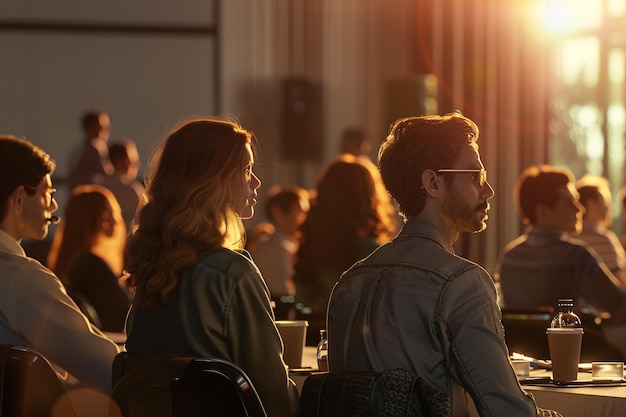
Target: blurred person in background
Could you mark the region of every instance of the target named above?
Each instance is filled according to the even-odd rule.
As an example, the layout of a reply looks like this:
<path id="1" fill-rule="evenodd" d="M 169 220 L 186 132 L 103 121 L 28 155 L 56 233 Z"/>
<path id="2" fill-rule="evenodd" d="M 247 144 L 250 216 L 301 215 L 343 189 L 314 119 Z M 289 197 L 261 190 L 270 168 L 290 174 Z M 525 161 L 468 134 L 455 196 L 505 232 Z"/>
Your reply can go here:
<path id="1" fill-rule="evenodd" d="M 622 224 L 624 232 L 623 232 L 621 237 L 620 240 L 624 249 L 626 250 L 626 186 L 623 186 L 620 190 L 619 196 L 621 204 L 621 214 Z"/>
<path id="2" fill-rule="evenodd" d="M 331 291 L 341 274 L 353 264 L 368 255 L 381 244 L 386 242 L 392 238 L 395 225 L 383 201 L 370 170 L 356 156 L 345 154 L 327 166 L 320 174 L 308 214 L 301 228 L 300 242 L 295 265 L 296 305 L 299 317 L 309 320 L 309 327 L 307 344 L 315 344 L 319 334 L 318 330 L 325 327 L 326 308 Z"/>
<path id="3" fill-rule="evenodd" d="M 614 351 L 613 346 L 619 348 L 622 357 L 626 357 L 626 292 L 618 279 L 590 247 L 576 237 L 582 230 L 584 207 L 581 203 L 572 172 L 566 168 L 549 165 L 527 167 L 519 177 L 514 190 L 514 199 L 526 228 L 525 232 L 505 247 L 498 264 L 495 279 L 499 282 L 501 291 L 501 306 L 509 308 L 555 307 L 560 298 L 573 299 L 576 311 L 581 317 L 585 334 L 586 345 L 583 349 L 590 355 L 600 358 L 604 351 Z M 610 360 L 621 360 L 618 356 L 613 356 Z"/>
<path id="4" fill-rule="evenodd" d="M 69 177 L 69 183 L 70 189 L 81 184 L 88 184 L 101 182 L 104 177 L 112 174 L 114 170 L 109 159 L 107 143 L 110 135 L 111 125 L 109 117 L 107 113 L 98 109 L 94 109 L 84 113 L 81 120 L 81 124 L 84 134 L 78 157 L 71 169 Z"/>
<path id="5" fill-rule="evenodd" d="M 528 227 L 524 233 L 505 247 L 497 269 L 496 278 L 500 284 L 503 304 L 507 306 L 523 307 L 542 306 L 555 307 L 559 298 L 571 298 L 579 309 L 595 313 L 605 311 L 616 316 L 620 321 L 626 323 L 626 295 L 620 282 L 595 253 L 576 237 L 582 230 L 584 208 L 580 201 L 572 173 L 568 169 L 549 165 L 543 165 L 526 168 L 518 179 L 514 192 L 514 198 L 524 222 Z"/>
<path id="6" fill-rule="evenodd" d="M 113 193 L 121 208 L 124 221 L 128 231 L 135 215 L 145 188 L 141 182 L 136 179 L 141 165 L 139 156 L 135 142 L 129 139 L 119 139 L 109 145 L 109 157 L 114 170 L 112 174 L 104 177 L 101 184 L 107 188 Z"/>
<path id="7" fill-rule="evenodd" d="M 389 219 L 390 235 L 395 236 L 399 230 L 402 219 L 398 214 L 397 209 L 383 182 L 378 168 L 375 163 L 371 161 L 370 154 L 372 147 L 372 142 L 368 133 L 364 128 L 353 126 L 343 130 L 341 138 L 340 153 L 339 159 L 351 156 L 357 157 L 359 162 L 363 164 L 370 172 L 374 180 L 377 195 L 380 200 L 381 207 L 388 212 L 385 216 Z"/>
<path id="8" fill-rule="evenodd" d="M 367 159 L 371 162 L 369 154 L 370 154 L 372 147 L 371 141 L 366 130 L 360 127 L 347 127 L 342 133 L 340 145 L 340 154 L 349 154 Z"/>
<path id="9" fill-rule="evenodd" d="M 69 294 L 100 329 L 109 332 L 123 332 L 127 313 L 130 306 L 130 294 L 127 288 L 119 283 L 122 276 L 124 247 L 127 233 L 119 205 L 111 192 L 102 186 L 94 185 L 82 185 L 73 189 L 60 227 L 54 237 L 48 260 L 48 266 L 63 282 Z M 95 309 L 95 314 L 89 310 Z"/>
<path id="10" fill-rule="evenodd" d="M 610 228 L 612 221 L 611 207 L 612 203 L 612 197 L 608 180 L 604 177 L 587 174 L 575 183 L 579 196 L 580 202 L 584 208 L 582 230 L 575 238 L 581 240 L 591 248 L 620 281 L 626 287 L 626 254 L 618 237 Z"/>
<path id="11" fill-rule="evenodd" d="M 249 249 L 253 259 L 259 268 L 269 288 L 272 300 L 275 304 L 276 320 L 285 320 L 294 317 L 290 314 L 294 303 L 295 287 L 293 282 L 294 264 L 299 242 L 299 229 L 306 217 L 309 207 L 309 195 L 306 189 L 299 187 L 291 187 L 275 186 L 269 192 L 265 207 L 266 214 L 269 221 L 269 228 L 264 224 L 259 225 L 253 230 L 252 235 L 260 235 L 256 230 L 260 229 L 264 230 L 255 243 Z"/>

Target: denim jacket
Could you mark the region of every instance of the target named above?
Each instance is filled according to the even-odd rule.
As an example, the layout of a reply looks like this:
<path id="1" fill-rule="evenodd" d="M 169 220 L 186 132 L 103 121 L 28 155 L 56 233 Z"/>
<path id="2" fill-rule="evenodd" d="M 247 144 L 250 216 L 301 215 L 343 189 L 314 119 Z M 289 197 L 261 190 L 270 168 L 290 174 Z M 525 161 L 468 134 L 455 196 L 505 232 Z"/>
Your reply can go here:
<path id="1" fill-rule="evenodd" d="M 480 416 L 536 416 L 539 412 L 531 395 L 521 389 L 509 360 L 494 284 L 488 273 L 478 265 L 456 255 L 451 247 L 431 224 L 411 219 L 407 222 L 398 237 L 378 249 L 343 274 L 333 291 L 328 311 L 329 351 L 329 371 L 353 371 L 401 368 L 413 371 L 429 389 L 431 398 L 422 398 L 427 413 L 454 417 L 467 415 L 471 402 L 466 398 L 469 393 Z"/>
<path id="2" fill-rule="evenodd" d="M 279 417 L 292 416 L 296 408 L 298 397 L 295 385 L 288 377 L 287 370 L 282 358 L 282 342 L 274 321 L 274 316 L 270 305 L 269 292 L 255 264 L 250 260 L 247 252 L 238 253 L 224 248 L 220 248 L 201 255 L 197 262 L 183 272 L 173 300 L 168 306 L 161 308 L 146 308 L 136 305 L 132 305 L 127 322 L 127 352 L 143 354 L 174 354 L 178 355 L 221 358 L 234 363 L 243 369 L 250 378 L 259 394 L 268 415 Z"/>

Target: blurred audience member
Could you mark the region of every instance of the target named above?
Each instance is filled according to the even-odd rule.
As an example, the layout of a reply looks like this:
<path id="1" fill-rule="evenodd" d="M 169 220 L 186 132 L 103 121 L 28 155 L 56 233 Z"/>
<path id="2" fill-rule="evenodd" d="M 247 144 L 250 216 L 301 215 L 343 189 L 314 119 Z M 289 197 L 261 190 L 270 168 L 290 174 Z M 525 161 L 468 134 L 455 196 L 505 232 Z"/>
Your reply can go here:
<path id="1" fill-rule="evenodd" d="M 114 173 L 103 178 L 102 185 L 112 191 L 118 202 L 122 211 L 122 216 L 126 225 L 126 229 L 129 230 L 133 219 L 144 191 L 144 186 L 137 178 L 138 173 L 140 166 L 140 159 L 135 142 L 129 139 L 123 139 L 111 143 L 109 147 L 109 157 L 114 169 Z"/>
<path id="2" fill-rule="evenodd" d="M 176 127 L 164 141 L 153 158 L 146 184 L 145 203 L 139 210 L 127 248 L 128 283 L 134 291 L 134 298 L 127 322 L 127 351 L 135 354 L 168 354 L 220 358 L 233 362 L 244 370 L 251 379 L 269 416 L 292 416 L 297 405 L 298 394 L 295 386 L 289 378 L 282 356 L 282 341 L 275 324 L 267 286 L 244 246 L 242 220 L 253 217 L 260 180 L 254 173 L 253 134 L 234 122 L 209 118 L 195 118 Z"/>
<path id="3" fill-rule="evenodd" d="M 382 243 L 387 242 L 391 237 L 395 225 L 382 201 L 384 197 L 379 194 L 370 170 L 357 158 L 351 155 L 345 154 L 325 168 L 320 175 L 308 215 L 301 228 L 301 242 L 297 255 L 294 277 L 297 307 L 311 321 L 309 331 L 313 338 L 318 338 L 313 322 L 324 322 L 330 292 L 342 273 L 357 261 L 367 256 Z"/>
<path id="4" fill-rule="evenodd" d="M 123 332 L 126 317 L 130 304 L 130 294 L 125 286 L 120 285 L 120 279 L 122 275 L 124 246 L 126 237 L 126 228 L 122 218 L 120 208 L 113 194 L 106 188 L 96 185 L 82 185 L 73 189 L 67 204 L 67 208 L 59 229 L 55 235 L 48 260 L 48 266 L 63 282 L 69 294 L 85 311 L 87 316 L 89 307 L 94 307 L 96 315 L 92 319 L 103 331 L 116 332 Z"/>
<path id="5" fill-rule="evenodd" d="M 268 221 L 267 221 L 256 224 L 251 231 L 246 233 L 246 242 L 245 249 L 250 253 L 255 250 L 257 244 L 265 239 L 274 233 L 276 229 L 274 225 Z"/>
<path id="6" fill-rule="evenodd" d="M 90 110 L 83 115 L 81 125 L 84 132 L 84 136 L 81 150 L 78 159 L 70 172 L 69 181 L 70 189 L 77 185 L 101 182 L 106 175 L 111 175 L 114 171 L 109 159 L 107 143 L 110 133 L 110 119 L 106 112 L 99 110 Z"/>
<path id="7" fill-rule="evenodd" d="M 345 129 L 342 134 L 340 149 L 341 154 L 349 154 L 360 157 L 363 157 L 371 161 L 369 156 L 372 147 L 370 139 L 365 129 L 358 127 L 351 127 Z"/>
<path id="8" fill-rule="evenodd" d="M 413 117 L 397 120 L 379 151 L 379 164 L 385 184 L 398 203 L 406 221 L 397 238 L 374 251 L 369 257 L 351 267 L 340 279 L 333 291 L 328 311 L 328 362 L 330 372 L 380 371 L 398 368 L 410 370 L 419 378 L 420 403 L 416 414 L 427 416 L 468 416 L 475 409 L 480 416 L 517 416 L 558 415 L 537 408 L 532 396 L 521 389 L 509 360 L 492 278 L 483 268 L 456 255 L 452 247 L 461 233 L 476 233 L 485 229 L 490 200 L 494 195 L 478 152 L 478 127 L 470 120 L 457 113 L 440 116 Z"/>
<path id="9" fill-rule="evenodd" d="M 295 288 L 293 280 L 295 256 L 298 248 L 299 229 L 303 222 L 309 209 L 309 198 L 307 189 L 299 187 L 284 187 L 276 186 L 270 190 L 268 199 L 265 205 L 265 211 L 273 230 L 262 235 L 250 249 L 253 260 L 259 268 L 269 288 L 272 300 L 275 304 L 276 319 L 283 320 L 290 318 L 289 311 L 294 302 Z M 267 230 L 265 225 L 258 225 L 262 229 Z"/>
<path id="10" fill-rule="evenodd" d="M 119 351 L 117 346 L 100 331 L 91 324 L 68 295 L 62 283 L 52 272 L 37 261 L 26 256 L 20 244 L 23 238 L 40 239 L 46 238 L 49 223 L 59 221 L 53 214 L 58 208 L 51 179 L 56 164 L 44 151 L 29 142 L 4 134 L 0 139 L 0 229 L 0 337 L 0 343 L 27 347 L 38 351 L 55 364 L 63 368 L 85 385 L 107 392 L 111 391 L 111 372 L 113 359 Z"/>
<path id="11" fill-rule="evenodd" d="M 617 235 L 610 228 L 612 221 L 611 209 L 612 197 L 608 180 L 604 177 L 593 175 L 585 175 L 575 184 L 580 197 L 580 202 L 584 208 L 582 231 L 575 237 L 591 247 L 604 263 L 616 276 L 622 284 L 626 286 L 626 254 Z"/>
<path id="12" fill-rule="evenodd" d="M 621 210 L 622 226 L 624 231 L 622 234 L 621 241 L 622 245 L 625 249 L 626 251 L 626 186 L 625 186 L 621 188 L 619 198 L 620 198 L 621 206 Z"/>
<path id="13" fill-rule="evenodd" d="M 618 279 L 583 243 L 570 236 L 580 234 L 584 209 L 579 200 L 572 173 L 565 168 L 544 165 L 528 167 L 520 176 L 514 191 L 514 197 L 524 222 L 528 227 L 525 233 L 506 246 L 496 276 L 500 283 L 504 305 L 517 307 L 536 306 L 555 306 L 559 298 L 571 298 L 579 309 L 594 312 L 607 311 L 622 323 L 626 323 L 626 296 Z"/>
<path id="14" fill-rule="evenodd" d="M 54 232 L 53 225 L 46 238 L 41 240 L 31 239 L 23 239 L 21 243 L 26 255 L 31 258 L 35 259 L 44 265 L 47 265 L 47 260 L 51 245 L 52 241 L 52 236 Z"/>
<path id="15" fill-rule="evenodd" d="M 379 197 L 381 206 L 383 210 L 387 211 L 386 217 L 390 218 L 390 235 L 395 236 L 399 229 L 402 221 L 392 200 L 383 182 L 378 168 L 372 161 L 369 155 L 371 151 L 371 140 L 365 129 L 360 127 L 351 127 L 345 129 L 342 134 L 341 143 L 341 153 L 338 159 L 351 156 L 357 157 L 359 162 L 369 169 L 375 183 L 377 196 Z"/>

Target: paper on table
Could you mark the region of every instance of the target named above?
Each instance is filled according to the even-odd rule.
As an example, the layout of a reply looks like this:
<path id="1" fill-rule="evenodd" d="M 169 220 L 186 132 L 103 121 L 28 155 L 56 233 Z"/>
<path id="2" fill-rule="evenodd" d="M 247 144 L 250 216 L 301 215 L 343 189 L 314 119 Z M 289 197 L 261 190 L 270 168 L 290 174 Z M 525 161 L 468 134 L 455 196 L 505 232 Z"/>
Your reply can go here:
<path id="1" fill-rule="evenodd" d="M 531 368 L 536 369 L 551 369 L 551 361 L 542 360 L 530 357 L 516 352 L 511 352 L 511 359 L 516 359 L 527 360 L 530 364 Z"/>

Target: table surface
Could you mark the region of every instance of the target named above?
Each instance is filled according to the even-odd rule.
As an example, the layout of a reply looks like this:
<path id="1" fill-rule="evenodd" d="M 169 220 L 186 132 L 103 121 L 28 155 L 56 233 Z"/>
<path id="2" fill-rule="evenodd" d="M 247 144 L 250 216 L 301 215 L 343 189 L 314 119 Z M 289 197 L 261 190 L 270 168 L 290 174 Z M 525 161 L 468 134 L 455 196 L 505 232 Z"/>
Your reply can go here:
<path id="1" fill-rule="evenodd" d="M 591 372 L 579 372 L 577 379 L 573 384 L 566 384 L 562 386 L 549 384 L 529 385 L 524 385 L 522 380 L 523 387 L 528 390 L 542 391 L 543 390 L 557 390 L 560 392 L 564 392 L 589 395 L 593 395 L 609 397 L 622 398 L 626 400 L 626 386 L 624 382 L 614 381 L 593 381 Z M 552 377 L 551 371 L 547 370 L 531 370 L 530 377 Z M 584 383 L 584 385 L 575 386 L 580 383 Z"/>
<path id="2" fill-rule="evenodd" d="M 526 385 L 522 387 L 534 396 L 539 407 L 558 411 L 565 417 L 621 417 L 626 416 L 626 386 L 609 386 L 599 384 L 591 386 L 565 387 Z M 316 347 L 305 347 L 302 362 L 302 367 L 310 367 L 313 372 L 317 370 Z M 530 377 L 551 377 L 551 371 L 543 370 L 531 370 Z M 290 375 L 300 389 L 307 376 L 301 375 Z M 591 372 L 579 372 L 578 381 L 591 381 Z"/>
<path id="3" fill-rule="evenodd" d="M 302 368 L 309 368 L 312 373 L 318 371 L 317 360 L 317 347 L 305 346 L 304 349 L 302 359 Z M 305 380 L 310 374 L 305 371 L 303 372 L 290 372 L 289 376 L 295 383 L 300 393 Z"/>
<path id="4" fill-rule="evenodd" d="M 577 386 L 546 386 L 524 385 L 523 388 L 534 396 L 539 407 L 557 411 L 566 417 L 619 417 L 626 416 L 626 385 L 611 386 L 598 383 L 592 385 L 592 374 L 588 372 L 579 372 L 576 382 L 589 382 L 589 385 Z M 551 371 L 545 370 L 532 370 L 529 377 L 552 377 Z"/>
<path id="5" fill-rule="evenodd" d="M 619 417 L 626 416 L 626 386 L 609 386 L 598 384 L 591 386 L 563 387 L 541 386 L 526 385 L 522 387 L 534 396 L 539 407 L 557 411 L 566 417 Z M 591 373 L 579 373 L 577 381 L 591 381 Z M 551 376 L 551 371 L 531 371 L 531 377 L 540 375 Z"/>

